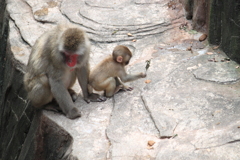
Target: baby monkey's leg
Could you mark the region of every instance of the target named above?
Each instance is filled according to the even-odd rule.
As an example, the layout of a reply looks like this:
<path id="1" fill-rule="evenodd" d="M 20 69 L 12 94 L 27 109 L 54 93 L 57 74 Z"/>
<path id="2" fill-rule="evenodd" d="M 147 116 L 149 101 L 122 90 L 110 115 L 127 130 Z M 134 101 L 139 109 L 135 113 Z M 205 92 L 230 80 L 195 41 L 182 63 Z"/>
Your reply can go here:
<path id="1" fill-rule="evenodd" d="M 103 82 L 100 84 L 102 88 L 104 88 L 106 98 L 107 97 L 112 97 L 116 92 L 116 82 L 114 78 L 112 77 L 107 78 L 104 82 Z"/>

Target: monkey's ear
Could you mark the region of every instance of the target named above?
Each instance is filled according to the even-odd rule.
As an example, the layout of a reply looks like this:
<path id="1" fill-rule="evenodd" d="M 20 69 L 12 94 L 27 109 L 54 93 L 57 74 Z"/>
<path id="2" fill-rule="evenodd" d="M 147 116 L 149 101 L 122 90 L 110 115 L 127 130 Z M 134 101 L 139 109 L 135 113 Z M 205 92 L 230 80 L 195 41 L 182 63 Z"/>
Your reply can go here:
<path id="1" fill-rule="evenodd" d="M 121 56 L 117 56 L 116 61 L 120 63 L 122 63 L 123 59 L 123 57 Z"/>

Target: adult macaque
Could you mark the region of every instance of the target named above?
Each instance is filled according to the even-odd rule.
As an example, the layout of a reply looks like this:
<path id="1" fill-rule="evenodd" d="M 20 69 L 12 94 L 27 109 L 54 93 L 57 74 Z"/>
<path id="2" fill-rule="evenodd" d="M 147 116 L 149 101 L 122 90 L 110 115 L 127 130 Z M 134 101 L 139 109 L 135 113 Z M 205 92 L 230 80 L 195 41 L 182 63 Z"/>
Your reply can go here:
<path id="1" fill-rule="evenodd" d="M 93 101 L 104 101 L 96 94 L 88 94 L 88 88 L 89 62 L 88 64 L 90 49 L 90 43 L 88 38 L 86 34 L 82 29 L 75 25 L 69 24 L 65 25 L 58 25 L 53 29 L 43 34 L 36 42 L 32 48 L 32 51 L 28 62 L 27 69 L 26 73 L 24 77 L 24 84 L 26 89 L 28 93 L 28 97 L 34 107 L 39 108 L 43 108 L 43 105 L 47 104 L 55 99 L 59 105 L 59 106 L 62 111 L 68 118 L 73 119 L 81 116 L 80 111 L 73 102 L 77 97 L 75 92 L 71 88 L 75 82 L 77 77 L 80 84 L 83 94 L 84 100 L 88 102 Z"/>
<path id="2" fill-rule="evenodd" d="M 92 92 L 92 88 L 96 90 L 97 91 L 104 91 L 106 97 L 110 97 L 112 96 L 121 89 L 126 90 L 132 90 L 133 88 L 125 86 L 122 82 L 127 82 L 137 80 L 137 79 L 146 77 L 146 73 L 131 74 L 127 74 L 124 67 L 128 64 L 132 56 L 132 54 L 130 50 L 125 46 L 120 45 L 115 47 L 111 56 L 105 59 L 96 66 L 90 74 L 89 81 L 89 92 Z"/>

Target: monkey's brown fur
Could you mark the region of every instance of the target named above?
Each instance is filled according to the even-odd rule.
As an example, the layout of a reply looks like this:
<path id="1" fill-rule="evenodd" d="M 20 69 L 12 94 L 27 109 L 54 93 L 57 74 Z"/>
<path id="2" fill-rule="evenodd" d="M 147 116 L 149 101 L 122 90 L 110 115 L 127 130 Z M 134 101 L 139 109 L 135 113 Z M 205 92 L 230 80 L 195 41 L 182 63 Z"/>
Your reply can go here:
<path id="1" fill-rule="evenodd" d="M 96 66 L 90 74 L 89 83 L 90 93 L 91 91 L 91 87 L 92 87 L 97 91 L 103 91 L 104 89 L 106 97 L 110 97 L 112 96 L 120 89 L 133 90 L 131 89 L 133 88 L 124 86 L 122 82 L 126 82 L 133 81 L 137 79 L 146 77 L 146 74 L 142 73 L 134 74 L 127 74 L 124 67 L 128 64 L 132 56 L 132 54 L 130 50 L 125 46 L 119 45 L 114 48 L 112 55 L 105 59 Z M 118 79 L 120 77 L 121 81 Z"/>
<path id="2" fill-rule="evenodd" d="M 75 51 L 79 48 L 77 48 L 78 46 L 78 44 L 80 44 L 84 43 L 84 33 L 79 30 L 76 28 L 71 28 L 69 29 L 65 32 L 64 32 L 63 36 L 65 37 L 64 46 L 65 49 Z"/>
<path id="3" fill-rule="evenodd" d="M 32 104 L 37 108 L 42 108 L 46 104 L 52 101 L 54 97 L 63 112 L 67 117 L 72 119 L 80 116 L 80 112 L 73 102 L 72 98 L 68 91 L 72 87 L 75 82 L 76 78 L 78 78 L 83 94 L 85 100 L 88 101 L 93 99 L 99 101 L 98 96 L 91 97 L 88 93 L 87 87 L 88 85 L 89 65 L 88 62 L 90 50 L 90 43 L 85 33 L 82 29 L 75 25 L 67 24 L 69 25 L 59 25 L 53 29 L 48 31 L 41 36 L 36 42 L 32 48 L 32 51 L 28 62 L 27 69 L 26 73 L 24 77 L 24 84 L 26 89 L 28 93 L 28 97 Z M 71 60 L 71 55 L 77 55 L 77 58 L 73 64 L 73 68 L 68 66 L 66 60 Z M 74 97 L 76 98 L 76 94 Z"/>

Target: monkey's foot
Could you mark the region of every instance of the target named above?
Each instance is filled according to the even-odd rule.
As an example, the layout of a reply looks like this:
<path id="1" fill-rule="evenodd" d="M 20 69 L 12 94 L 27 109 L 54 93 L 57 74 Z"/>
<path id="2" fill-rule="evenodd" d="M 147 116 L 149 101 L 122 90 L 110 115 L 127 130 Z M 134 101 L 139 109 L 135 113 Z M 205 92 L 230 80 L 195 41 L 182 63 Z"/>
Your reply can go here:
<path id="1" fill-rule="evenodd" d="M 82 116 L 81 115 L 81 114 L 79 110 L 77 110 L 79 109 L 75 107 L 71 109 L 66 115 L 66 117 L 70 119 L 74 119 Z"/>
<path id="2" fill-rule="evenodd" d="M 102 102 L 107 100 L 107 98 L 103 96 L 99 96 L 101 95 L 94 93 L 90 93 L 92 94 L 89 94 L 88 98 L 84 98 L 84 99 L 87 103 L 94 102 Z"/>

